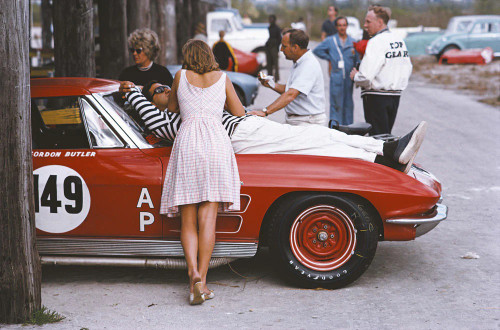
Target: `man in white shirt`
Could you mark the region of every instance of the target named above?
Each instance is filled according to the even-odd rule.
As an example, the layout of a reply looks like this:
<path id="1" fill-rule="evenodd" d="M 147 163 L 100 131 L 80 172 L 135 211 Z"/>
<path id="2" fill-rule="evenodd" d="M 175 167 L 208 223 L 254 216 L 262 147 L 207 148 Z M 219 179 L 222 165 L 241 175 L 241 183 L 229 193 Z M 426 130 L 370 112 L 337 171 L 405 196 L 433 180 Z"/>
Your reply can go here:
<path id="1" fill-rule="evenodd" d="M 362 87 L 362 92 L 365 120 L 372 125 L 371 134 L 390 134 L 396 118 L 401 92 L 407 87 L 409 78 L 412 70 L 412 66 L 407 48 L 403 40 L 388 30 L 387 25 L 390 18 L 390 8 L 375 5 L 369 7 L 364 26 L 371 38 L 367 45 L 366 51 L 360 66 L 359 71 L 354 68 L 351 72 L 350 78 L 358 85 Z"/>
<path id="2" fill-rule="evenodd" d="M 310 39 L 304 31 L 295 29 L 291 29 L 284 32 L 282 41 L 281 50 L 287 59 L 293 61 L 294 63 L 288 79 L 286 85 L 275 83 L 273 87 L 270 85 L 269 80 L 259 78 L 263 86 L 267 87 L 272 89 L 281 95 L 270 105 L 266 107 L 261 111 L 252 111 L 251 114 L 264 117 L 279 110 L 284 108 L 286 113 L 286 123 L 293 125 L 301 126 L 313 124 L 322 125 L 326 124 L 325 104 L 324 83 L 322 69 L 317 59 L 307 48 Z"/>

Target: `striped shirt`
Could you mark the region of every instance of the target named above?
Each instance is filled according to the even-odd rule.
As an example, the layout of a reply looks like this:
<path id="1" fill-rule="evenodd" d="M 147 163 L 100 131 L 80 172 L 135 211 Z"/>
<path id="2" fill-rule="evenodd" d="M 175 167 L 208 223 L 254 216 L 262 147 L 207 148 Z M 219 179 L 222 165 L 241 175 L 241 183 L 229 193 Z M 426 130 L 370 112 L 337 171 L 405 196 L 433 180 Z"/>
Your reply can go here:
<path id="1" fill-rule="evenodd" d="M 126 94 L 126 99 L 133 107 L 136 110 L 148 129 L 157 137 L 163 139 L 173 142 L 177 134 L 181 124 L 181 118 L 179 113 L 173 113 L 166 111 L 161 111 L 145 98 L 138 88 L 135 88 L 134 90 Z M 230 115 L 227 111 L 223 111 L 222 122 L 224 128 L 227 132 L 230 138 L 233 134 L 238 124 L 251 115 L 246 115 L 241 117 Z"/>

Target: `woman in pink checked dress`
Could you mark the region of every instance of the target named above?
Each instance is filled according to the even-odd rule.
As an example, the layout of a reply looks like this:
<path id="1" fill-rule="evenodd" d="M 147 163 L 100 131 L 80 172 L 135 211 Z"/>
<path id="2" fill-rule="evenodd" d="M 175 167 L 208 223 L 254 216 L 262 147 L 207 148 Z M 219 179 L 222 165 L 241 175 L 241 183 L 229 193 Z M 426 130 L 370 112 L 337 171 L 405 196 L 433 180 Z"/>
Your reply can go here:
<path id="1" fill-rule="evenodd" d="M 244 115 L 244 110 L 230 80 L 219 69 L 212 52 L 207 44 L 199 40 L 189 40 L 183 48 L 184 66 L 175 76 L 168 104 L 168 111 L 181 113 L 182 123 L 172 149 L 162 193 L 160 213 L 170 216 L 181 214 L 181 241 L 188 267 L 190 282 L 190 304 L 199 304 L 214 297 L 214 293 L 206 287 L 206 279 L 209 263 L 215 242 L 216 219 L 218 210 L 238 210 L 240 206 L 240 180 L 236 161 L 229 137 L 222 125 L 222 114 L 225 106 L 233 115 L 240 116 Z"/>

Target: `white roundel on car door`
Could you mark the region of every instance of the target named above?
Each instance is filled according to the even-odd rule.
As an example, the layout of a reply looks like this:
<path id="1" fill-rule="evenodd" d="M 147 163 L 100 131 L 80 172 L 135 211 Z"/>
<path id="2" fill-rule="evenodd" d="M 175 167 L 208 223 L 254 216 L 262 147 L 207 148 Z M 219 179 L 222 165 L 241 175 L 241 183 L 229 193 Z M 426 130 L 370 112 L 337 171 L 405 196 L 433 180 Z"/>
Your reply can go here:
<path id="1" fill-rule="evenodd" d="M 57 165 L 51 165 L 38 168 L 34 172 L 35 217 L 36 223 L 36 228 L 49 233 L 62 233 L 67 232 L 76 228 L 85 220 L 89 212 L 91 200 L 89 190 L 84 180 L 80 174 L 69 167 Z"/>

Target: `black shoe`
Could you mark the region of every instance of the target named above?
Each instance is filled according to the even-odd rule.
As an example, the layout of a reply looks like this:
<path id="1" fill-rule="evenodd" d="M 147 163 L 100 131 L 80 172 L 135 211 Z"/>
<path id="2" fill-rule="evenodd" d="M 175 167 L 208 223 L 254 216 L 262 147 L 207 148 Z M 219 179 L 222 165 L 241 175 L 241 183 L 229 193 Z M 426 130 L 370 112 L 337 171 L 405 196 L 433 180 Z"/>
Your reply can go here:
<path id="1" fill-rule="evenodd" d="M 427 127 L 427 123 L 423 120 L 418 126 L 409 133 L 396 141 L 388 142 L 384 143 L 384 156 L 391 157 L 395 161 L 401 164 L 407 164 L 412 162 L 416 155 L 423 141 Z"/>
<path id="2" fill-rule="evenodd" d="M 399 164 L 401 163 L 395 161 L 390 157 L 377 155 L 374 162 L 394 169 L 398 171 L 402 172 L 406 174 L 410 169 L 412 164 L 411 163 L 405 164 Z"/>

